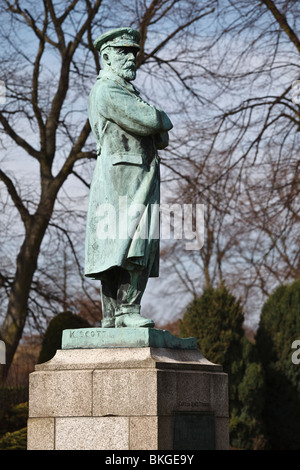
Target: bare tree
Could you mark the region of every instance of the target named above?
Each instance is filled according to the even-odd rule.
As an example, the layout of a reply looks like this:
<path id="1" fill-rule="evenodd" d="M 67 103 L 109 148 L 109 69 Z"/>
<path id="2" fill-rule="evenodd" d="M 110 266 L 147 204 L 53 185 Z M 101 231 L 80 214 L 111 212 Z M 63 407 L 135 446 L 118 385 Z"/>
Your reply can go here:
<path id="1" fill-rule="evenodd" d="M 235 265 L 239 286 L 250 299 L 252 308 L 259 310 L 258 293 L 261 300 L 269 294 L 276 285 L 299 277 L 300 252 L 299 247 L 299 172 L 299 105 L 292 98 L 292 84 L 299 76 L 299 54 L 300 50 L 299 25 L 299 3 L 292 1 L 266 1 L 250 3 L 244 1 L 228 2 L 228 15 L 234 15 L 223 25 L 223 37 L 233 38 L 239 53 L 230 58 L 232 51 L 230 47 L 224 50 L 224 61 L 217 74 L 216 80 L 231 97 L 233 105 L 227 105 L 217 119 L 214 147 L 221 138 L 224 143 L 223 150 L 228 152 L 229 158 L 225 173 L 233 168 L 240 168 L 239 199 L 235 209 L 237 217 L 243 225 L 243 235 L 235 251 L 239 266 Z"/>
<path id="2" fill-rule="evenodd" d="M 256 322 L 264 296 L 268 295 L 276 284 L 299 277 L 300 252 L 299 247 L 299 122 L 300 115 L 299 100 L 292 99 L 292 83 L 299 78 L 299 3 L 292 0 L 265 1 L 225 0 L 217 5 L 206 39 L 206 54 L 200 55 L 193 68 L 187 67 L 185 86 L 192 90 L 193 100 L 190 108 L 188 100 L 186 110 L 190 123 L 181 133 L 177 142 L 171 141 L 172 148 L 164 165 L 169 169 L 165 179 L 179 182 L 172 192 L 176 194 L 174 201 L 192 194 L 191 200 L 206 205 L 205 242 L 201 252 L 184 252 L 177 243 L 172 255 L 167 251 L 171 271 L 177 270 L 182 288 L 194 295 L 199 294 L 204 285 L 215 285 L 224 278 L 228 286 L 247 303 L 249 316 L 254 313 Z"/>

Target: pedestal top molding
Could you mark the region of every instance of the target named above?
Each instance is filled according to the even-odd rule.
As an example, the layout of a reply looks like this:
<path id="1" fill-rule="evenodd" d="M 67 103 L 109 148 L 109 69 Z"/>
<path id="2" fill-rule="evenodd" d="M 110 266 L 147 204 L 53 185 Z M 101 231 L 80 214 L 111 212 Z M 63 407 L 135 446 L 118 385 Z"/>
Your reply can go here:
<path id="1" fill-rule="evenodd" d="M 161 348 L 178 349 L 197 350 L 197 345 L 196 338 L 180 338 L 173 335 L 168 331 L 154 328 L 85 328 L 81 329 L 68 329 L 63 331 L 62 340 L 62 349 L 84 349 L 107 348 L 141 348 L 146 347 Z"/>

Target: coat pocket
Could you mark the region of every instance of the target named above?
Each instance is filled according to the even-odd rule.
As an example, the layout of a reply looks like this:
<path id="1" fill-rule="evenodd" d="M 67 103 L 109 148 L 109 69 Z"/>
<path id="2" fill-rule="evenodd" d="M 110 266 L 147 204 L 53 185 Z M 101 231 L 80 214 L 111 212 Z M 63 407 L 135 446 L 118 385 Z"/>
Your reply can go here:
<path id="1" fill-rule="evenodd" d="M 143 164 L 143 159 L 142 155 L 138 154 L 132 154 L 124 153 L 122 154 L 116 154 L 111 156 L 112 165 L 126 164 L 141 165 Z"/>

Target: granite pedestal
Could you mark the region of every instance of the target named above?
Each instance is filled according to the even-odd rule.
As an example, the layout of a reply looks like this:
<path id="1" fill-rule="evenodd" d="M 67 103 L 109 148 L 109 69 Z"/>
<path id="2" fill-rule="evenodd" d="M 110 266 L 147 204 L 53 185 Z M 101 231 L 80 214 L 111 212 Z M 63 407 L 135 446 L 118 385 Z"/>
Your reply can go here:
<path id="1" fill-rule="evenodd" d="M 209 362 L 199 351 L 193 338 L 182 340 L 163 330 L 147 329 L 108 329 L 95 328 L 91 329 L 66 330 L 63 334 L 62 347 L 50 361 L 38 365 L 30 377 L 28 435 L 28 450 L 166 450 L 229 449 L 227 376 L 221 366 Z"/>

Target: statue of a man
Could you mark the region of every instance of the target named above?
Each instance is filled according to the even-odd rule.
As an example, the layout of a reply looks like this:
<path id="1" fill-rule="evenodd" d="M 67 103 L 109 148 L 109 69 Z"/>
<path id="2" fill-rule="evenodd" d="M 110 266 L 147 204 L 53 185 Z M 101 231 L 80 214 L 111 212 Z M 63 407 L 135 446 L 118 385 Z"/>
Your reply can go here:
<path id="1" fill-rule="evenodd" d="M 172 128 L 172 124 L 166 113 L 141 99 L 138 92 L 130 82 L 136 78 L 136 58 L 139 48 L 140 34 L 131 28 L 119 28 L 101 35 L 94 44 L 101 54 L 102 69 L 89 97 L 88 110 L 90 123 L 97 145 L 98 156 L 90 190 L 87 224 L 86 245 L 85 276 L 101 281 L 102 319 L 102 328 L 121 327 L 154 327 L 154 322 L 140 316 L 140 303 L 149 277 L 157 277 L 159 269 L 159 251 L 158 212 L 151 210 L 159 205 L 159 162 L 157 150 L 168 146 L 168 131 Z"/>

